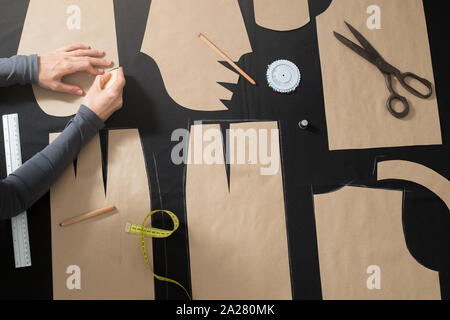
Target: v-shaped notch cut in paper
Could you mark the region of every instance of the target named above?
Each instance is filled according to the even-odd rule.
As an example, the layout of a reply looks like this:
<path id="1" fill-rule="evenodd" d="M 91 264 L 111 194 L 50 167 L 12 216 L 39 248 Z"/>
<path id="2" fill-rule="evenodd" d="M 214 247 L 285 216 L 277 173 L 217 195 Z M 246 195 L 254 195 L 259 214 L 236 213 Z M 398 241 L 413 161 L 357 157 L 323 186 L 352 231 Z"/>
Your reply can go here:
<path id="1" fill-rule="evenodd" d="M 218 47 L 222 50 L 234 61 L 238 61 L 241 56 L 252 51 L 240 8 L 237 0 L 152 0 L 141 51 L 154 59 L 159 67 L 167 92 L 176 103 L 188 109 L 203 111 L 211 111 L 228 110 L 220 100 L 230 100 L 233 93 L 222 86 L 218 82 L 233 83 L 238 83 L 239 75 L 229 70 L 218 62 L 221 58 L 202 41 L 197 36 L 199 32 L 203 33 Z"/>
<path id="2" fill-rule="evenodd" d="M 283 186 L 281 167 L 272 175 L 261 175 L 262 162 L 251 160 L 250 151 L 251 131 L 267 130 L 269 139 L 273 133 L 270 143 L 265 141 L 263 147 L 271 151 L 272 160 L 281 162 L 277 122 L 230 123 L 230 129 L 235 130 L 235 138 L 246 142 L 241 149 L 238 142 L 229 148 L 235 152 L 231 157 L 223 157 L 223 143 L 220 125 L 192 125 L 191 129 L 186 180 L 186 208 L 188 225 L 191 279 L 193 299 L 232 299 L 237 300 L 270 299 L 292 299 Z M 215 163 L 194 164 L 196 160 L 206 154 L 213 154 L 211 146 L 215 146 Z M 208 130 L 214 130 L 217 139 L 201 144 L 202 132 L 206 135 Z M 224 158 L 231 159 L 230 170 L 230 187 L 228 188 L 227 173 L 223 162 Z M 239 149 L 247 154 L 238 165 Z M 252 140 L 261 143 L 261 137 Z"/>
<path id="3" fill-rule="evenodd" d="M 69 166 L 51 189 L 51 207 L 53 294 L 55 300 L 114 299 L 154 299 L 154 280 L 152 274 L 146 267 L 140 247 L 140 237 L 125 233 L 125 226 L 127 222 L 140 224 L 150 211 L 150 194 L 143 152 L 138 130 L 110 130 L 108 142 L 108 175 L 106 196 L 103 185 L 100 143 L 98 135 L 84 147 L 77 160 L 77 173 L 75 177 L 73 168 Z M 118 211 L 110 213 L 63 228 L 58 225 L 61 221 L 111 205 L 115 205 Z M 66 285 L 69 275 L 65 272 L 70 265 L 79 266 L 81 271 L 81 289 L 69 290 Z M 148 253 L 152 253 L 152 241 L 147 239 Z M 58 135 L 51 135 L 51 142 Z"/>

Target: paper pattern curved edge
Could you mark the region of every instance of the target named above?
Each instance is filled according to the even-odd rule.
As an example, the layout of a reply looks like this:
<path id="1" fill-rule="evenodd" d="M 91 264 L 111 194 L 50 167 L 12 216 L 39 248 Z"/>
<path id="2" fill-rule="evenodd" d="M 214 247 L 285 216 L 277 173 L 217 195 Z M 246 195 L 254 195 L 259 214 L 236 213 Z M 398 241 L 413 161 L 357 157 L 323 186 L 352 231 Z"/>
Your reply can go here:
<path id="1" fill-rule="evenodd" d="M 264 28 L 276 31 L 290 31 L 298 29 L 304 26 L 310 22 L 310 14 L 308 0 L 284 0 L 280 1 L 262 0 L 254 0 L 254 12 L 256 24 Z M 285 14 L 281 13 L 285 12 Z"/>
<path id="2" fill-rule="evenodd" d="M 377 180 L 403 180 L 416 183 L 425 187 L 437 195 L 447 206 L 450 210 L 450 181 L 435 171 L 423 165 L 410 161 L 395 160 L 391 161 L 382 161 L 377 164 Z"/>

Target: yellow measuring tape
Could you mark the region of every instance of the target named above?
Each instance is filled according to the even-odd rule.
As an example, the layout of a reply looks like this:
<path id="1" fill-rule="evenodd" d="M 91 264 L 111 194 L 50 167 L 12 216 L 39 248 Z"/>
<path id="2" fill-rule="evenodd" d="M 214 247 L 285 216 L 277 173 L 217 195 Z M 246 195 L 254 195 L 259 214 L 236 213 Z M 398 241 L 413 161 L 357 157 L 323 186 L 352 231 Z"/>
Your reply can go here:
<path id="1" fill-rule="evenodd" d="M 177 216 L 173 212 L 166 210 L 154 210 L 147 215 L 141 225 L 127 223 L 125 231 L 131 234 L 141 235 L 141 247 L 145 262 L 147 266 L 151 271 L 154 277 L 159 280 L 175 284 L 183 289 L 186 294 L 190 300 L 192 300 L 187 290 L 178 282 L 174 280 L 155 274 L 152 268 L 148 257 L 145 238 L 147 237 L 160 238 L 166 238 L 173 234 L 177 230 L 179 226 L 179 221 Z M 149 218 L 154 214 L 159 213 L 159 212 L 168 214 L 172 220 L 174 226 L 172 230 L 166 230 L 157 228 L 149 227 L 144 227 Z"/>

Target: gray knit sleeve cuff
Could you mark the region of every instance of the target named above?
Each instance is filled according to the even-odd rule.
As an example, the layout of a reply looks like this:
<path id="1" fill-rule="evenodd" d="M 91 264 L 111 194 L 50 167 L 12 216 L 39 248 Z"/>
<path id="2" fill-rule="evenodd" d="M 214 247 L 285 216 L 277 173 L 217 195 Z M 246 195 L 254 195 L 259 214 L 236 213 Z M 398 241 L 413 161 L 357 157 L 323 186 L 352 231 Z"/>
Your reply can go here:
<path id="1" fill-rule="evenodd" d="M 4 87 L 17 84 L 21 84 L 23 85 L 31 83 L 38 83 L 39 75 L 38 56 L 36 54 L 28 56 L 22 55 L 18 55 L 8 58 L 0 58 L 0 87 Z"/>
<path id="2" fill-rule="evenodd" d="M 36 84 L 38 83 L 39 79 L 39 74 L 38 59 L 38 55 L 36 54 L 34 54 L 27 57 L 29 66 L 30 66 L 30 79 L 31 83 Z"/>
<path id="3" fill-rule="evenodd" d="M 77 115 L 82 117 L 85 121 L 87 121 L 96 127 L 97 130 L 102 130 L 105 126 L 105 125 L 101 119 L 90 109 L 84 105 L 81 105 L 79 110 L 78 111 Z"/>
<path id="4" fill-rule="evenodd" d="M 29 56 L 19 55 L 16 56 L 16 68 L 15 72 L 17 77 L 18 82 L 22 84 L 31 83 L 35 84 L 38 83 L 39 78 L 38 57 L 37 53 Z"/>

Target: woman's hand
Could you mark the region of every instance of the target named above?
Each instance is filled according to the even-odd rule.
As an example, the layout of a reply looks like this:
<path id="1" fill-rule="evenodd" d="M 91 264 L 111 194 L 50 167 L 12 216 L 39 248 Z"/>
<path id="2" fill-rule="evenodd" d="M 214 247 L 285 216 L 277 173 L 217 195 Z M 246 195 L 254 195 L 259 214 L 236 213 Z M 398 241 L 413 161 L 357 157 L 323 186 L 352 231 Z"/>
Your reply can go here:
<path id="1" fill-rule="evenodd" d="M 93 111 L 104 122 L 116 111 L 122 107 L 123 101 L 123 89 L 126 83 L 123 71 L 121 67 L 117 71 L 117 76 L 113 83 L 105 89 L 105 86 L 111 78 L 112 74 L 108 73 L 104 75 L 97 76 L 92 86 L 89 90 L 84 100 L 83 104 Z"/>
<path id="2" fill-rule="evenodd" d="M 111 65 L 111 61 L 99 57 L 104 56 L 104 52 L 92 49 L 88 46 L 81 44 L 76 45 L 71 45 L 40 56 L 38 57 L 39 71 L 39 79 L 38 84 L 42 87 L 55 91 L 78 95 L 83 95 L 83 91 L 79 86 L 71 85 L 62 82 L 63 77 L 70 74 L 81 71 L 85 71 L 93 75 L 99 75 L 104 73 L 103 69 L 96 68 L 98 67 L 106 67 Z"/>

